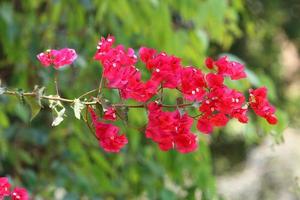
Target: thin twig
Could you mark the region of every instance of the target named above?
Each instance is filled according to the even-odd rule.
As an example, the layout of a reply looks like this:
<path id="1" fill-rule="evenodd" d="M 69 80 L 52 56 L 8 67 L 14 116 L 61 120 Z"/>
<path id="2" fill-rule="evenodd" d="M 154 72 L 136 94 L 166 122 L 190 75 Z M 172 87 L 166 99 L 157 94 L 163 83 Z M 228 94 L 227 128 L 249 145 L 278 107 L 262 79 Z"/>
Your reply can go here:
<path id="1" fill-rule="evenodd" d="M 59 96 L 45 95 L 40 96 L 41 99 L 55 100 L 64 102 L 69 103 L 74 103 L 74 100 L 72 99 L 63 98 Z M 127 105 L 123 103 L 118 103 L 116 104 L 112 104 L 113 107 L 119 107 L 138 108 L 144 108 L 145 106 L 145 104 L 132 105 Z M 161 104 L 160 103 L 161 107 L 169 108 L 186 107 L 194 105 L 191 103 L 185 103 L 183 104 L 175 105 Z M 98 103 L 102 104 L 98 101 L 94 101 L 96 100 L 92 101 L 87 101 L 81 102 L 85 105 L 94 105 Z M 12 95 L 16 96 L 19 94 L 15 91 L 13 91 L 7 90 L 3 93 L 7 95 Z M 36 96 L 37 94 L 33 92 L 26 92 L 21 95 L 25 96 Z"/>
<path id="2" fill-rule="evenodd" d="M 55 70 L 54 79 L 55 87 L 56 91 L 56 95 L 59 96 L 58 83 L 58 74 L 57 70 Z"/>
<path id="3" fill-rule="evenodd" d="M 88 115 L 88 105 L 86 105 L 86 110 L 85 114 L 87 116 L 85 116 L 86 118 L 85 122 L 87 125 L 90 131 L 94 137 L 98 140 L 99 139 L 90 125 L 89 121 L 88 118 L 89 120 Z"/>
<path id="4" fill-rule="evenodd" d="M 102 72 L 101 77 L 98 89 L 98 97 L 101 93 L 102 91 L 103 79 L 104 81 L 103 71 Z"/>
<path id="5" fill-rule="evenodd" d="M 97 91 L 98 91 L 98 89 L 94 89 L 94 90 L 89 91 L 78 97 L 78 99 L 80 99 L 85 96 L 93 93 Z"/>

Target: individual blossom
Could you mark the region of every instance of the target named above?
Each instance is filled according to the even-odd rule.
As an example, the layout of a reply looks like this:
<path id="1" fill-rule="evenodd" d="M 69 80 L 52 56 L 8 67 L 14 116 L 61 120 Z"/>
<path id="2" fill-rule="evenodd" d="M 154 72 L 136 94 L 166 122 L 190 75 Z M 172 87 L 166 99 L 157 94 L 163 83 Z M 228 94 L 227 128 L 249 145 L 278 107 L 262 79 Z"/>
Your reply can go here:
<path id="1" fill-rule="evenodd" d="M 96 134 L 95 134 L 99 142 L 99 144 L 105 151 L 110 152 L 117 153 L 129 142 L 124 134 L 120 135 L 119 134 L 119 129 L 118 127 L 111 124 L 108 124 L 103 122 L 99 120 L 95 112 L 92 108 L 89 107 L 89 111 L 92 119 Z"/>
<path id="2" fill-rule="evenodd" d="M 150 60 L 154 59 L 156 54 L 157 53 L 155 49 L 148 48 L 146 47 L 141 47 L 139 50 L 139 54 L 140 58 L 143 62 L 147 64 Z"/>
<path id="3" fill-rule="evenodd" d="M 111 48 L 115 41 L 115 38 L 112 36 L 108 36 L 107 39 L 103 37 L 101 37 L 101 38 L 97 45 L 97 51 L 94 57 L 95 60 L 99 60 L 100 61 L 104 59 L 105 55 Z"/>
<path id="4" fill-rule="evenodd" d="M 160 84 L 160 82 L 156 80 L 151 79 L 145 82 L 143 82 L 138 78 L 134 77 L 130 77 L 128 81 L 128 85 L 125 88 L 121 89 L 121 94 L 122 98 L 126 99 L 130 98 L 134 99 L 139 102 L 145 102 L 155 95 L 156 94 L 157 94 L 158 87 Z"/>
<path id="5" fill-rule="evenodd" d="M 64 48 L 59 50 L 52 49 L 48 50 L 37 55 L 38 60 L 40 61 L 43 66 L 47 67 L 53 64 L 54 68 L 58 69 L 63 66 L 68 65 L 73 63 L 77 57 L 76 51 L 73 49 L 68 48 Z"/>
<path id="6" fill-rule="evenodd" d="M 27 190 L 23 188 L 17 187 L 12 191 L 11 195 L 12 199 L 13 200 L 28 200 L 29 198 L 29 196 Z"/>
<path id="7" fill-rule="evenodd" d="M 9 196 L 10 194 L 10 188 L 11 186 L 9 182 L 8 178 L 4 177 L 0 177 L 0 199 L 2 200 L 5 196 Z"/>
<path id="8" fill-rule="evenodd" d="M 202 132 L 206 134 L 208 134 L 212 133 L 213 129 L 213 126 L 209 120 L 209 119 L 206 118 L 206 117 L 203 117 L 199 118 L 199 119 L 197 123 L 197 129 Z"/>
<path id="9" fill-rule="evenodd" d="M 214 62 L 211 58 L 207 58 L 205 62 L 208 69 L 213 69 L 214 66 L 216 66 L 218 74 L 225 76 L 229 76 L 232 80 L 236 80 L 241 79 L 246 77 L 245 68 L 241 63 L 234 61 L 229 61 L 229 60 L 227 56 L 222 56 L 222 57 L 215 61 Z"/>
<path id="10" fill-rule="evenodd" d="M 186 114 L 181 115 L 178 110 L 171 112 L 163 112 L 160 106 L 156 103 L 150 103 L 148 106 L 149 116 L 148 114 L 149 121 L 146 130 L 146 137 L 151 138 L 154 142 L 158 143 L 160 150 L 167 151 L 174 148 L 181 153 L 188 153 L 196 150 L 198 146 L 197 140 L 197 136 L 189 131 L 193 123 L 193 119 Z"/>
<path id="11" fill-rule="evenodd" d="M 116 112 L 115 108 L 111 107 L 107 108 L 109 109 L 105 109 L 103 118 L 106 120 L 116 121 L 115 120 L 117 119 Z"/>
<path id="12" fill-rule="evenodd" d="M 212 73 L 208 73 L 205 77 L 208 87 L 212 88 L 216 87 L 220 87 L 223 86 L 224 78 L 222 75 Z"/>
<path id="13" fill-rule="evenodd" d="M 264 118 L 271 124 L 277 124 L 277 118 L 275 114 L 276 109 L 275 108 L 275 107 L 270 104 L 267 98 L 267 88 L 265 87 L 260 87 L 262 88 L 252 89 L 249 90 L 250 96 L 249 98 L 250 106 L 258 116 L 260 116 Z"/>
<path id="14" fill-rule="evenodd" d="M 152 72 L 152 79 L 159 80 L 164 88 L 168 88 L 172 89 L 178 87 L 180 83 L 182 66 L 181 63 L 181 59 L 177 57 L 168 55 L 166 53 L 162 52 L 157 55 L 152 59 L 148 60 L 147 66 Z"/>
<path id="15" fill-rule="evenodd" d="M 208 69 L 213 69 L 214 65 L 214 61 L 211 57 L 207 57 L 205 60 L 205 64 Z"/>
<path id="16" fill-rule="evenodd" d="M 238 119 L 238 121 L 242 123 L 246 123 L 248 122 L 248 118 L 247 113 L 248 109 L 246 108 L 237 108 L 239 109 L 234 109 L 231 114 L 232 117 Z"/>
<path id="17" fill-rule="evenodd" d="M 186 99 L 190 101 L 201 101 L 206 92 L 205 90 L 206 84 L 204 78 L 204 74 L 199 70 L 193 67 L 185 67 L 187 68 L 183 68 L 181 72 L 181 90 L 185 98 Z"/>

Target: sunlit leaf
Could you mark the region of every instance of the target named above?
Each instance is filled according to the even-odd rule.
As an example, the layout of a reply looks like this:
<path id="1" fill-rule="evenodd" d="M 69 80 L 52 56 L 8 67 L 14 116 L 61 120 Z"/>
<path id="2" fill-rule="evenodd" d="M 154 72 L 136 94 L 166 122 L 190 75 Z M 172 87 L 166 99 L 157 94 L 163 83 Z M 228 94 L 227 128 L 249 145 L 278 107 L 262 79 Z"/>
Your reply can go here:
<path id="1" fill-rule="evenodd" d="M 84 108 L 84 104 L 82 104 L 82 103 L 79 99 L 75 99 L 74 101 L 74 105 L 73 110 L 74 108 L 74 114 L 76 118 L 80 120 L 81 114 L 82 109 Z"/>

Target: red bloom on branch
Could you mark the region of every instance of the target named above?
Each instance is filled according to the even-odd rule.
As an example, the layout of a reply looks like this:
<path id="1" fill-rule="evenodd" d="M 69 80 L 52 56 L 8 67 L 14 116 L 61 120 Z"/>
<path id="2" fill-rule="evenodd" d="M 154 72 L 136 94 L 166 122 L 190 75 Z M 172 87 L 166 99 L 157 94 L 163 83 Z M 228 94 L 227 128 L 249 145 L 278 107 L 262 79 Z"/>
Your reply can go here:
<path id="1" fill-rule="evenodd" d="M 233 61 L 229 61 L 227 56 L 223 56 L 215 62 L 216 67 L 217 65 L 218 73 L 221 74 L 225 76 L 231 76 L 229 77 L 233 80 L 236 80 L 247 77 L 246 76 L 246 74 L 244 71 L 244 66 L 241 64 L 237 62 Z"/>
<path id="2" fill-rule="evenodd" d="M 115 121 L 117 119 L 116 112 L 116 111 L 113 107 L 109 107 L 108 109 L 104 111 L 104 116 L 102 117 L 106 120 L 108 120 Z"/>
<path id="3" fill-rule="evenodd" d="M 224 76 L 229 76 L 232 80 L 236 80 L 247 77 L 246 76 L 246 74 L 244 70 L 244 66 L 240 63 L 233 61 L 229 61 L 227 56 L 220 57 L 217 61 L 213 62 L 217 67 L 218 74 L 220 74 Z M 211 65 L 212 61 L 208 61 L 210 64 Z"/>
<path id="4" fill-rule="evenodd" d="M 141 47 L 139 50 L 139 54 L 140 58 L 143 62 L 147 64 L 150 60 L 154 59 L 154 58 L 156 54 L 157 53 L 155 49 L 153 49 L 145 47 Z"/>
<path id="5" fill-rule="evenodd" d="M 96 136 L 99 142 L 99 144 L 105 151 L 110 152 L 116 153 L 120 151 L 120 149 L 124 147 L 128 142 L 127 138 L 124 134 L 120 135 L 119 134 L 119 129 L 118 127 L 111 124 L 107 124 L 101 121 L 99 121 L 97 116 L 95 112 L 92 108 L 89 107 L 89 112 L 90 112 L 94 127 L 95 128 Z"/>
<path id="6" fill-rule="evenodd" d="M 182 67 L 181 63 L 181 59 L 174 56 L 170 56 L 165 53 L 159 53 L 159 54 L 154 57 L 154 58 L 149 60 L 146 64 L 148 69 L 152 70 L 152 79 L 159 80 L 165 88 L 176 88 L 180 83 L 181 73 Z"/>
<path id="7" fill-rule="evenodd" d="M 206 84 L 205 82 L 203 72 L 202 74 L 201 70 L 196 69 L 193 67 L 185 67 L 187 68 L 183 68 L 181 72 L 181 90 L 185 98 L 186 99 L 190 101 L 201 101 L 206 92 L 205 90 Z"/>
<path id="8" fill-rule="evenodd" d="M 214 65 L 214 61 L 211 57 L 207 57 L 205 61 L 205 64 L 208 69 L 213 69 Z"/>
<path id="9" fill-rule="evenodd" d="M 29 196 L 26 189 L 22 188 L 20 188 L 16 187 L 12 192 L 11 194 L 12 198 L 12 200 L 28 200 L 29 198 Z"/>
<path id="10" fill-rule="evenodd" d="M 190 132 L 191 127 L 194 120 L 186 114 L 181 116 L 178 110 L 171 112 L 163 112 L 160 107 L 157 103 L 150 103 L 148 106 L 149 115 L 148 116 L 149 120 L 148 125 L 146 131 L 146 137 L 149 138 L 158 143 L 160 150 L 167 151 L 173 148 L 177 150 L 182 153 L 186 153 L 191 152 L 196 150 L 198 146 L 197 140 L 197 136 Z"/>
<path id="11" fill-rule="evenodd" d="M 0 177 L 0 199 L 4 199 L 5 196 L 9 196 L 10 194 L 10 188 L 11 186 L 9 182 L 8 178 L 4 177 Z"/>
<path id="12" fill-rule="evenodd" d="M 40 61 L 43 66 L 47 67 L 51 65 L 55 65 L 53 66 L 57 69 L 65 65 L 68 65 L 73 63 L 77 57 L 76 51 L 73 49 L 66 48 L 59 50 L 51 49 L 41 53 L 37 55 L 38 60 Z"/>
<path id="13" fill-rule="evenodd" d="M 238 121 L 242 123 L 246 123 L 248 122 L 248 118 L 247 113 L 248 109 L 246 108 L 240 108 L 238 109 L 234 109 L 231 115 L 234 118 L 238 119 Z"/>
<path id="14" fill-rule="evenodd" d="M 221 75 L 216 74 L 212 73 L 208 73 L 210 74 L 207 74 L 205 78 L 206 78 L 207 83 L 208 87 L 214 88 L 212 87 L 218 87 L 222 86 L 224 81 L 224 77 Z"/>
<path id="15" fill-rule="evenodd" d="M 275 108 L 275 107 L 270 104 L 267 98 L 267 88 L 263 87 L 255 89 L 250 89 L 249 91 L 250 95 L 249 100 L 251 108 L 252 108 L 257 115 L 262 117 L 266 119 L 270 124 L 276 124 L 278 120 L 275 114 L 276 109 Z"/>
<path id="16" fill-rule="evenodd" d="M 213 130 L 213 126 L 210 121 L 206 118 L 205 117 L 201 117 L 198 121 L 197 125 L 197 129 L 202 132 L 206 134 L 210 134 Z"/>
<path id="17" fill-rule="evenodd" d="M 245 68 L 241 63 L 229 60 L 227 56 L 224 56 L 215 61 L 211 58 L 205 59 L 205 64 L 208 69 L 216 69 L 215 73 L 203 74 L 201 70 L 193 67 L 183 67 L 181 63 L 181 59 L 163 52 L 158 52 L 154 49 L 143 47 L 139 49 L 139 58 L 145 64 L 147 69 L 151 72 L 151 78 L 144 82 L 140 71 L 136 68 L 137 58 L 132 48 L 125 49 L 121 44 L 113 48 L 115 38 L 109 35 L 106 39 L 102 37 L 98 44 L 96 53 L 94 57 L 96 60 L 100 61 L 103 67 L 103 75 L 107 82 L 107 87 L 118 89 L 123 99 L 127 99 L 131 98 L 140 102 L 146 102 L 157 94 L 159 86 L 172 89 L 177 88 L 181 91 L 185 99 L 189 101 L 196 101 L 200 103 L 199 111 L 201 112 L 201 116 L 198 120 L 197 127 L 202 133 L 211 133 L 215 127 L 222 127 L 226 125 L 231 118 L 235 118 L 242 123 L 248 123 L 248 118 L 247 113 L 248 107 L 243 94 L 236 90 L 228 88 L 224 83 L 224 78 L 229 77 L 233 80 L 237 80 L 246 77 Z M 189 131 L 193 121 L 187 114 L 181 115 L 178 110 L 173 112 L 163 112 L 158 104 L 154 103 L 148 104 L 149 116 L 149 123 L 147 127 L 146 136 L 156 142 L 162 150 L 166 151 L 174 148 L 180 152 L 185 153 L 195 150 L 197 147 L 197 137 Z M 101 145 L 105 150 L 109 147 L 116 146 L 117 152 L 127 141 L 126 137 L 118 135 L 119 129 L 113 125 L 107 124 L 97 120 L 93 120 L 97 136 Z M 257 106 L 252 97 L 250 104 L 259 115 L 265 117 L 269 123 L 276 123 L 278 118 L 274 115 L 275 109 L 270 104 L 265 101 Z M 112 116 L 114 112 L 111 110 L 104 114 L 104 119 L 111 120 L 116 119 Z"/>

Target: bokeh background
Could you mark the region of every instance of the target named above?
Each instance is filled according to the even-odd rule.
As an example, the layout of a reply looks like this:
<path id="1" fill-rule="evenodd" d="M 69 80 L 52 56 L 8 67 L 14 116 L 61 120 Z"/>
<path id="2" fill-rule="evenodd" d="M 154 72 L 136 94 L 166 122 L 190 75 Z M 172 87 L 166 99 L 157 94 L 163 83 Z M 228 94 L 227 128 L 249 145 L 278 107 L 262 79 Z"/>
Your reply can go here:
<path id="1" fill-rule="evenodd" d="M 36 54 L 49 48 L 71 47 L 77 50 L 79 57 L 73 66 L 59 71 L 59 78 L 61 95 L 68 98 L 74 98 L 89 90 L 97 88 L 101 73 L 101 66 L 92 59 L 100 36 L 114 35 L 117 42 L 137 50 L 142 45 L 154 48 L 181 57 L 185 65 L 192 65 L 204 69 L 203 62 L 206 56 L 218 57 L 223 54 L 245 63 L 249 79 L 230 83 L 230 86 L 246 92 L 248 88 L 264 86 L 269 87 L 269 99 L 278 109 L 279 125 L 270 126 L 250 113 L 252 122 L 243 126 L 232 120 L 225 129 L 215 131 L 213 135 L 207 136 L 200 133 L 200 147 L 197 152 L 183 155 L 174 151 L 161 152 L 154 143 L 144 138 L 144 131 L 147 120 L 145 110 L 129 110 L 128 126 L 120 125 L 129 138 L 129 144 L 120 154 L 110 154 L 103 152 L 89 132 L 84 122 L 76 119 L 68 106 L 67 117 L 59 127 L 51 127 L 53 118 L 47 103 L 37 117 L 30 121 L 30 107 L 22 102 L 19 98 L 0 95 L 0 176 L 9 176 L 14 185 L 27 187 L 33 199 L 159 199 L 167 200 L 172 199 L 246 199 L 300 199 L 300 190 L 298 178 L 300 166 L 299 129 L 300 117 L 300 59 L 299 55 L 300 45 L 300 2 L 296 0 L 160 0 L 0 0 L 0 76 L 3 86 L 17 90 L 31 91 L 35 85 L 46 86 L 46 94 L 54 94 L 53 76 L 54 72 L 51 68 L 44 68 L 37 62 Z M 166 90 L 165 103 L 174 103 L 178 94 Z M 118 94 L 114 92 L 106 92 L 105 96 L 113 102 L 118 101 Z M 143 74 L 147 79 L 147 71 Z M 140 65 L 141 71 L 145 67 Z"/>

